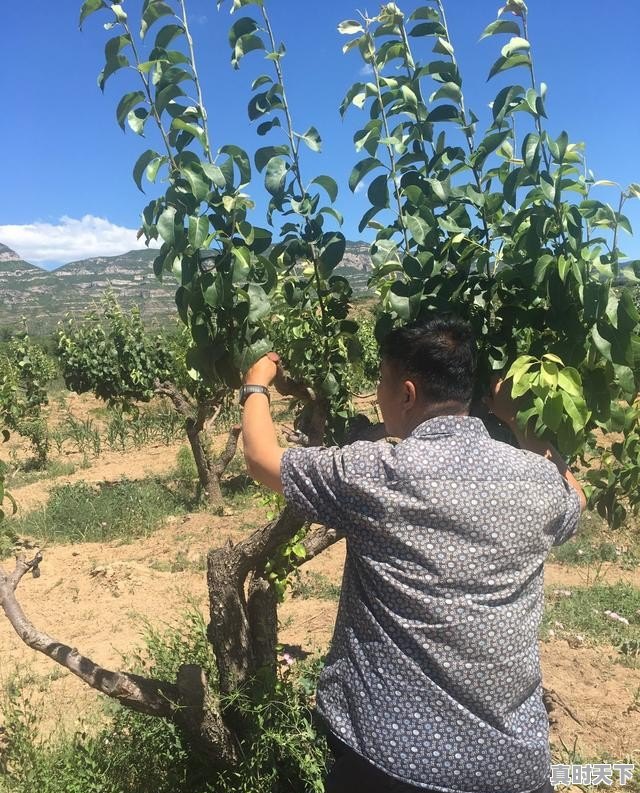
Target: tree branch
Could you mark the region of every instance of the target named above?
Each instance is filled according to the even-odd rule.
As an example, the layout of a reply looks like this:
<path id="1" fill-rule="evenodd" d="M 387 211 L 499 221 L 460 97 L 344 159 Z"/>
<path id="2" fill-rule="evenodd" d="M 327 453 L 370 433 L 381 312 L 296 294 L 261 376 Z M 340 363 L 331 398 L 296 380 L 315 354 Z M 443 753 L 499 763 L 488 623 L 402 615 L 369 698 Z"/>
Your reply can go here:
<path id="1" fill-rule="evenodd" d="M 179 692 L 176 686 L 168 682 L 144 678 L 132 674 L 116 672 L 105 669 L 77 651 L 36 628 L 26 616 L 15 596 L 15 591 L 21 579 L 28 571 L 37 569 L 42 557 L 40 553 L 28 563 L 23 555 L 17 558 L 15 570 L 10 575 L 0 568 L 0 605 L 13 628 L 26 645 L 47 656 L 70 671 L 88 685 L 133 710 L 153 716 L 173 717 L 174 703 L 179 702 Z"/>
<path id="2" fill-rule="evenodd" d="M 305 549 L 306 554 L 304 558 L 300 560 L 298 567 L 303 565 L 342 539 L 345 536 L 337 530 L 324 526 L 319 526 L 307 535 L 302 544 Z"/>
<path id="3" fill-rule="evenodd" d="M 214 468 L 214 472 L 217 477 L 221 477 L 236 454 L 238 443 L 242 430 L 241 425 L 235 425 L 230 430 L 225 448 L 215 464 Z"/>
<path id="4" fill-rule="evenodd" d="M 210 690 L 205 673 L 199 666 L 185 665 L 178 670 L 176 684 L 133 674 L 108 670 L 77 651 L 36 628 L 25 614 L 15 596 L 16 587 L 27 572 L 37 570 L 43 556 L 38 552 L 32 561 L 27 561 L 24 555 L 18 556 L 14 572 L 8 575 L 0 566 L 0 605 L 13 628 L 26 645 L 50 658 L 71 672 L 92 688 L 117 701 L 126 708 L 146 715 L 166 718 L 172 721 L 187 733 L 197 748 L 217 767 L 231 767 L 237 763 L 238 753 L 236 740 L 225 724 L 219 703 Z"/>
<path id="5" fill-rule="evenodd" d="M 154 390 L 157 395 L 166 396 L 169 398 L 177 412 L 186 418 L 194 419 L 194 406 L 172 383 L 166 382 L 163 383 L 158 380 L 154 381 Z"/>

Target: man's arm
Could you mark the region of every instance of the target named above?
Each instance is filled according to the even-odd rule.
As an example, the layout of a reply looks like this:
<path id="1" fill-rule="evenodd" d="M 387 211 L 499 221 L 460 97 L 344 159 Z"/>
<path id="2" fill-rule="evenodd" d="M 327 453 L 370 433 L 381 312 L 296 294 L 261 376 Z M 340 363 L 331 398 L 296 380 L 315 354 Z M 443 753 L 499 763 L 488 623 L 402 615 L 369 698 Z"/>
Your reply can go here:
<path id="1" fill-rule="evenodd" d="M 519 408 L 511 397 L 511 381 L 498 380 L 492 387 L 492 396 L 488 403 L 489 409 L 501 420 L 508 425 L 516 437 L 521 448 L 539 454 L 554 463 L 565 480 L 579 495 L 581 511 L 585 510 L 587 502 L 583 489 L 568 467 L 564 459 L 551 443 L 519 428 L 516 417 Z"/>
<path id="2" fill-rule="evenodd" d="M 242 433 L 244 454 L 248 472 L 257 481 L 278 493 L 283 492 L 280 470 L 281 462 L 284 451 L 279 445 L 274 424 L 272 419 L 269 400 L 265 394 L 256 393 L 248 396 L 244 406 L 242 418 Z M 277 357 L 264 356 L 245 375 L 245 384 L 261 385 L 268 388 L 274 380 L 277 370 Z"/>

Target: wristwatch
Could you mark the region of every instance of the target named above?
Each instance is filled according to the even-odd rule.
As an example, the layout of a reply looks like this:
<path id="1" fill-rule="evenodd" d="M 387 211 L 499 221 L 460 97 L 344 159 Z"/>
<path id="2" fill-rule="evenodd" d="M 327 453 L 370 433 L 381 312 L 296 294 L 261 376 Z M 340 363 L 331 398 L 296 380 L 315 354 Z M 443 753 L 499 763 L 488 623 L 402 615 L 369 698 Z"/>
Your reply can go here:
<path id="1" fill-rule="evenodd" d="M 270 405 L 270 395 L 269 390 L 265 386 L 259 385 L 250 385 L 244 385 L 240 388 L 239 397 L 239 402 L 240 406 L 244 406 L 245 403 L 248 396 L 254 393 L 262 393 L 266 395 L 268 399 Z"/>

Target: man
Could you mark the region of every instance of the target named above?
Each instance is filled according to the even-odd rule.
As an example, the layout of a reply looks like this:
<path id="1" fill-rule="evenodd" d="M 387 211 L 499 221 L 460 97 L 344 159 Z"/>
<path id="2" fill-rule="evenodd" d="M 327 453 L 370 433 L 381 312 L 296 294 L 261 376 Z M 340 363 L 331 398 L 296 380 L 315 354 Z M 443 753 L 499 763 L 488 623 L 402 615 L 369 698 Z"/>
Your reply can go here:
<path id="1" fill-rule="evenodd" d="M 280 449 L 264 393 L 275 377 L 277 356 L 264 357 L 247 373 L 246 383 L 256 387 L 246 399 L 243 418 L 244 451 L 250 475 L 283 495 L 311 520 L 342 530 L 348 542 L 340 604 L 331 649 L 318 685 L 317 705 L 337 757 L 327 782 L 327 793 L 442 791 L 457 793 L 519 793 L 550 789 L 549 724 L 543 700 L 537 639 L 543 604 L 543 564 L 552 544 L 562 543 L 574 532 L 585 501 L 581 488 L 556 451 L 546 443 L 521 435 L 515 422 L 516 408 L 502 384 L 495 385 L 492 411 L 513 428 L 523 450 L 492 440 L 480 419 L 468 416 L 474 384 L 475 346 L 469 326 L 457 319 L 443 318 L 394 330 L 382 344 L 378 399 L 387 435 L 401 439 L 398 444 L 358 442 L 342 448 Z"/>

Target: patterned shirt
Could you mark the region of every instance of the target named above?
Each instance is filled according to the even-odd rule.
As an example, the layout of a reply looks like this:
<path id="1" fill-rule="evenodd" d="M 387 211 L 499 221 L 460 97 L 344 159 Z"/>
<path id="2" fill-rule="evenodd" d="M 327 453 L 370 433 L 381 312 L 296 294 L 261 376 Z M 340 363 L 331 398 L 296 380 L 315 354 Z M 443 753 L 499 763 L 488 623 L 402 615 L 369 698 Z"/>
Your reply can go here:
<path id="1" fill-rule="evenodd" d="M 543 565 L 551 546 L 565 541 L 576 529 L 580 512 L 579 497 L 548 459 L 491 439 L 480 418 L 442 415 L 424 422 L 399 444 L 357 442 L 342 448 L 287 449 L 283 455 L 281 473 L 285 497 L 312 521 L 344 531 L 348 545 L 340 601 L 331 648 L 317 688 L 317 708 L 339 739 L 388 775 L 411 785 L 455 793 L 531 791 L 550 779 L 549 720 L 543 703 L 538 638 L 543 606 Z"/>

